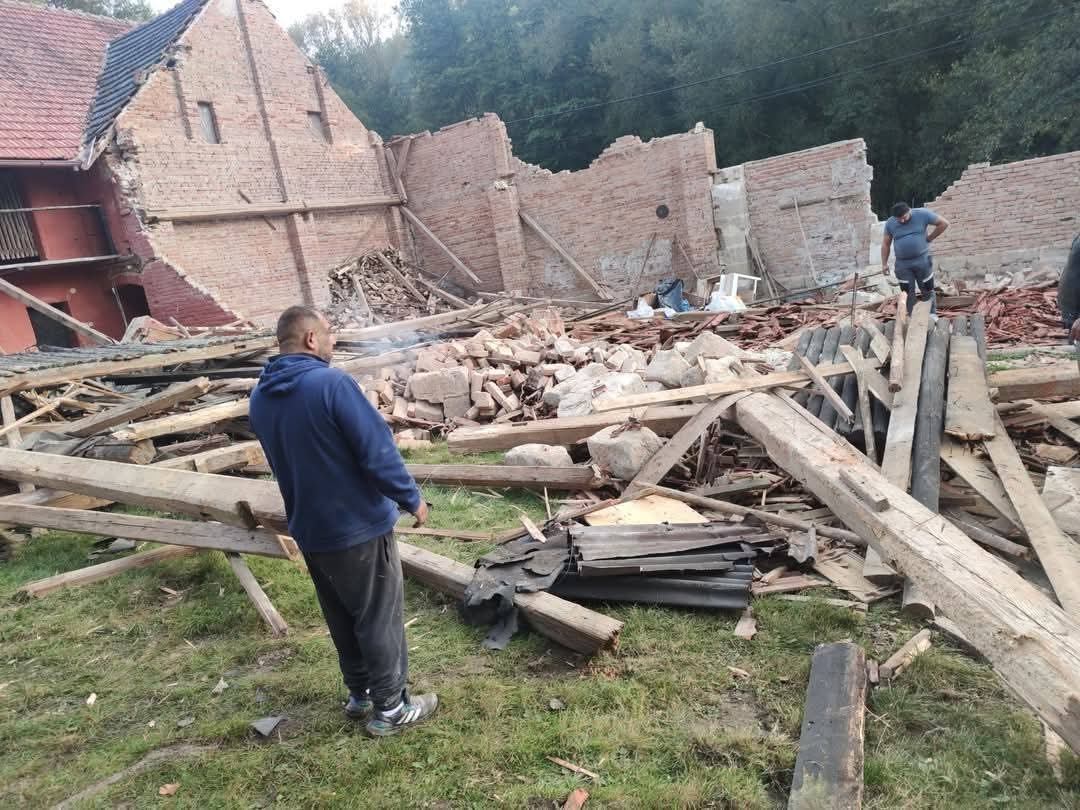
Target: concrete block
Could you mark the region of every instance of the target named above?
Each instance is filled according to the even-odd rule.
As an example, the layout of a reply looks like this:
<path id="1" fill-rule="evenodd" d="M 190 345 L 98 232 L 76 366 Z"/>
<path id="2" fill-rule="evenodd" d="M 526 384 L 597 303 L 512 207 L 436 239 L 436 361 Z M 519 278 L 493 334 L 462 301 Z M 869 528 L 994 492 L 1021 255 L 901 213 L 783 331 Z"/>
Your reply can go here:
<path id="1" fill-rule="evenodd" d="M 410 389 L 413 397 L 418 400 L 424 400 L 440 404 L 450 397 L 468 396 L 470 389 L 470 371 L 462 367 L 455 367 L 437 371 L 416 373 L 410 379 Z"/>
<path id="2" fill-rule="evenodd" d="M 642 374 L 642 378 L 647 381 L 659 381 L 669 388 L 676 388 L 680 386 L 683 374 L 688 370 L 690 364 L 680 353 L 674 350 L 662 350 L 657 352 Z"/>
<path id="3" fill-rule="evenodd" d="M 736 345 L 720 336 L 710 332 L 702 332 L 686 348 L 683 354 L 688 363 L 695 364 L 699 356 L 708 359 L 713 359 L 727 357 L 745 358 L 745 352 Z"/>
<path id="4" fill-rule="evenodd" d="M 559 417 L 593 414 L 592 400 L 598 396 L 621 396 L 646 392 L 645 384 L 639 375 L 630 373 L 613 372 L 595 379 L 586 380 L 580 385 L 573 388 L 560 399 L 557 413 Z"/>
<path id="5" fill-rule="evenodd" d="M 469 393 L 452 396 L 445 398 L 442 404 L 445 418 L 450 418 L 464 416 L 470 408 L 472 404 Z"/>
<path id="6" fill-rule="evenodd" d="M 627 481 L 632 480 L 648 460 L 663 446 L 664 442 L 655 432 L 646 427 L 625 429 L 625 425 L 613 425 L 602 430 L 587 439 L 587 446 L 594 462 L 609 471 L 615 478 Z"/>
<path id="7" fill-rule="evenodd" d="M 504 465 L 519 466 L 570 467 L 575 466 L 566 448 L 561 446 L 533 443 L 518 446 L 507 451 L 504 458 Z"/>
<path id="8" fill-rule="evenodd" d="M 442 422 L 444 418 L 443 408 L 441 404 L 420 400 L 416 400 L 409 408 L 412 417 L 422 420 L 432 422 Z"/>
<path id="9" fill-rule="evenodd" d="M 571 391 L 587 381 L 592 381 L 609 373 L 608 369 L 602 364 L 591 364 L 565 378 L 543 394 L 543 402 L 551 407 L 558 407 L 563 397 Z"/>

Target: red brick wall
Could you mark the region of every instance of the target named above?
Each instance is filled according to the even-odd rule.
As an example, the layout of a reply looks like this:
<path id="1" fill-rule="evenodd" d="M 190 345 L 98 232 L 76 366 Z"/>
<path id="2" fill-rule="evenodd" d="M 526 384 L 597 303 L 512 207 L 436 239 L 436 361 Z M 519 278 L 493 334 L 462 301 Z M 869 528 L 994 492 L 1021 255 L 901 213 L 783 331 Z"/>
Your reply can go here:
<path id="1" fill-rule="evenodd" d="M 936 199 L 926 205 L 950 220 L 951 228 L 934 245 L 935 256 L 961 256 L 1056 245 L 1067 246 L 1080 230 L 1080 151 L 993 166 L 987 163 L 972 165 Z"/>
<path id="2" fill-rule="evenodd" d="M 124 325 L 112 291 L 108 272 L 100 268 L 72 266 L 55 269 L 35 270 L 8 275 L 5 279 L 50 304 L 65 303 L 72 317 L 90 324 L 99 331 L 118 338 L 123 334 Z M 0 296 L 0 351 L 7 353 L 19 352 L 35 345 L 36 341 L 26 309 L 22 303 L 5 296 Z M 76 336 L 76 345 L 95 345 L 92 341 Z"/>
<path id="3" fill-rule="evenodd" d="M 675 243 L 676 238 L 700 274 L 718 272 L 717 247 L 711 204 L 712 173 L 716 170 L 712 131 L 705 129 L 697 132 L 674 135 L 643 143 L 637 136 L 620 137 L 586 168 L 580 171 L 553 173 L 518 162 L 514 180 L 524 209 L 589 273 L 619 297 L 629 294 L 636 279 L 638 290 L 673 272 L 692 288 L 692 272 Z M 531 287 L 569 293 L 592 292 L 532 230 L 525 231 Z M 660 204 L 668 207 L 668 216 L 662 219 L 656 213 Z M 648 252 L 648 265 L 641 271 Z M 652 250 L 647 249 L 655 234 Z"/>
<path id="4" fill-rule="evenodd" d="M 39 260 L 57 260 L 105 255 L 110 252 L 98 214 L 92 209 L 59 208 L 52 210 L 32 212 L 29 216 L 38 248 Z M 84 173 L 69 169 L 36 168 L 15 170 L 22 204 L 27 207 L 41 207 L 97 204 L 101 202 Z"/>
<path id="5" fill-rule="evenodd" d="M 676 236 L 699 272 L 715 272 L 718 267 L 710 195 L 712 173 L 716 168 L 710 130 L 656 139 L 645 144 L 635 137 L 620 138 L 585 170 L 555 174 L 512 158 L 504 125 L 494 114 L 413 137 L 404 172 L 410 208 L 481 278 L 485 289 L 513 289 L 592 296 L 592 290 L 549 247 L 519 221 L 518 212 L 525 211 L 552 235 L 589 274 L 621 295 L 639 274 L 652 234 L 657 235 L 641 285 L 673 272 L 688 280 L 692 272 L 673 241 Z M 451 263 L 420 233 L 413 230 L 420 261 L 432 273 L 454 272 Z M 656 208 L 663 203 L 671 212 L 665 220 L 657 217 Z"/>
<path id="6" fill-rule="evenodd" d="M 743 164 L 745 191 L 749 204 L 750 230 L 755 234 L 764 263 L 774 278 L 791 290 L 838 280 L 865 266 L 867 262 L 871 224 L 876 220 L 870 209 L 870 182 L 872 171 L 866 161 L 866 146 L 860 138 L 831 144 Z M 797 199 L 799 204 L 798 215 L 791 203 Z"/>
<path id="7" fill-rule="evenodd" d="M 308 201 L 312 203 L 389 195 L 379 140 L 353 116 L 259 0 L 212 0 L 178 43 L 176 69 L 157 69 L 117 120 L 119 154 L 112 162 L 133 206 L 145 211 L 243 205 L 245 195 L 253 204 Z M 318 213 L 261 218 L 188 223 L 163 222 L 145 227 L 150 240 L 139 252 L 148 265 L 147 292 L 154 314 L 191 323 L 235 313 L 270 323 L 282 308 L 301 301 L 306 292 L 316 304 L 327 300 L 325 275 L 335 261 L 388 242 L 388 212 Z M 266 135 L 242 25 L 246 24 L 280 166 L 280 179 Z M 222 142 L 213 145 L 203 138 L 197 102 L 212 102 Z M 315 83 L 320 81 L 332 143 L 327 141 L 309 125 L 307 113 L 321 110 Z"/>

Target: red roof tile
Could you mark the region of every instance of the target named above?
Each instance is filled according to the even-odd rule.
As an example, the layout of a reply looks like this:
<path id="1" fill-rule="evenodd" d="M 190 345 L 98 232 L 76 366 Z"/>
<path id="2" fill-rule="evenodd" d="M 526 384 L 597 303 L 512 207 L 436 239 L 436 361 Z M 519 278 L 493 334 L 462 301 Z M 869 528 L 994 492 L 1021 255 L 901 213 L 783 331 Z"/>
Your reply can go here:
<path id="1" fill-rule="evenodd" d="M 0 159 L 50 160 L 76 158 L 79 152 L 88 110 L 93 98 L 107 43 L 132 28 L 132 23 L 82 13 L 0 0 L 0 115 Z"/>

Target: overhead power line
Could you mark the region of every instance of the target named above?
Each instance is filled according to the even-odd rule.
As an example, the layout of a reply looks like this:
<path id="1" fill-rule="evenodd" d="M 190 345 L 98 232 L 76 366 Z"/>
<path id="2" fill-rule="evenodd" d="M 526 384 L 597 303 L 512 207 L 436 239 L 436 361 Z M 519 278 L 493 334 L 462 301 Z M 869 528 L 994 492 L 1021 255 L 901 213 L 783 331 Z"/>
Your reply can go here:
<path id="1" fill-rule="evenodd" d="M 960 15 L 969 13 L 970 9 L 964 9 L 868 35 L 766 63 L 671 86 L 561 110 L 538 113 L 530 116 L 504 121 L 507 125 L 567 115 L 678 91 L 713 82 L 736 78 L 754 72 L 776 67 L 870 41 L 941 21 Z"/>

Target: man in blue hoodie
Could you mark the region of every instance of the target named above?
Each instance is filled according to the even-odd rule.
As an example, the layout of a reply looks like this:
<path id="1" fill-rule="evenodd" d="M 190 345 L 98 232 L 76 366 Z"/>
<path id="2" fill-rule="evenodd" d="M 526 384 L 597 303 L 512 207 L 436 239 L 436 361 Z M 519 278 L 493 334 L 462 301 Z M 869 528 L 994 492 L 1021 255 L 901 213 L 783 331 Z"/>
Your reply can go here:
<path id="1" fill-rule="evenodd" d="M 302 551 L 336 649 L 349 697 L 344 713 L 355 720 L 370 717 L 366 729 L 374 736 L 390 736 L 429 717 L 438 708 L 436 694 L 410 696 L 406 689 L 408 660 L 403 618 L 403 576 L 393 531 L 400 509 L 415 515 L 417 527 L 427 519 L 427 508 L 394 443 L 386 423 L 350 376 L 330 366 L 334 342 L 329 325 L 319 312 L 309 307 L 295 306 L 284 311 L 276 324 L 280 354 L 267 364 L 251 397 L 249 419 L 277 480 L 287 512 L 290 532 Z"/>

